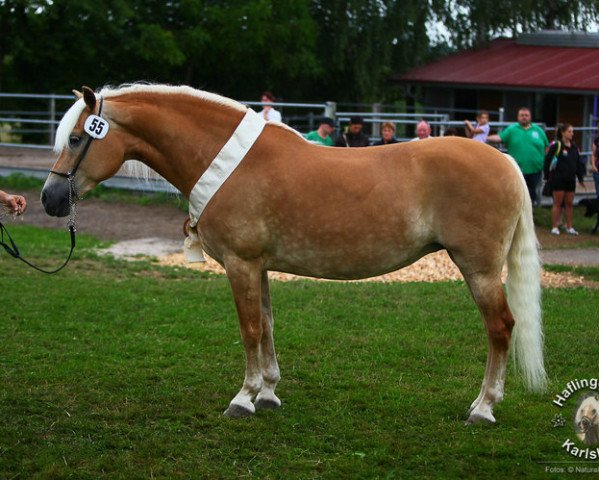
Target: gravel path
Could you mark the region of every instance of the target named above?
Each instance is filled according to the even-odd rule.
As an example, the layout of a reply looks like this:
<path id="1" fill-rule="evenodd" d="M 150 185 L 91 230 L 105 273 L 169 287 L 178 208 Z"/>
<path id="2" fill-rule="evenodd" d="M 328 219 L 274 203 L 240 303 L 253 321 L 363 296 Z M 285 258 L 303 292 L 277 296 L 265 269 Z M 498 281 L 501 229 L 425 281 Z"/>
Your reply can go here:
<path id="1" fill-rule="evenodd" d="M 541 259 L 544 264 L 556 264 L 578 266 L 599 266 L 599 248 L 588 248 L 584 249 L 566 249 L 544 250 L 541 251 Z"/>

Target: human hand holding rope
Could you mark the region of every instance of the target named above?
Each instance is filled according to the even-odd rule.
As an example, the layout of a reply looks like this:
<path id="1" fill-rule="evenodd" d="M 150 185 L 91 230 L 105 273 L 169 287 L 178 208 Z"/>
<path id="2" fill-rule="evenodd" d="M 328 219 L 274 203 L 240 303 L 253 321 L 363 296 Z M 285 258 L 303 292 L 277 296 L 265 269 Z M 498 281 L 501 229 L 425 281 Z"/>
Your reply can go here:
<path id="1" fill-rule="evenodd" d="M 47 270 L 39 267 L 22 257 L 18 248 L 4 224 L 0 221 L 0 246 L 12 257 L 20 260 L 26 264 L 39 271 L 44 273 L 51 274 L 57 273 L 65 267 L 69 261 L 71 257 L 76 244 L 75 233 L 75 212 L 74 203 L 71 198 L 71 190 L 69 193 L 69 201 L 71 208 L 71 214 L 68 225 L 71 243 L 70 249 L 67 258 L 61 266 L 53 270 Z M 14 215 L 20 215 L 24 213 L 27 207 L 27 203 L 25 197 L 21 195 L 13 195 L 0 190 L 0 204 L 4 205 L 9 212 Z M 4 214 L 0 211 L 0 218 Z"/>
<path id="2" fill-rule="evenodd" d="M 27 205 L 25 197 L 21 195 L 16 195 L 10 194 L 0 190 L 0 201 L 12 214 L 20 215 L 26 211 Z"/>

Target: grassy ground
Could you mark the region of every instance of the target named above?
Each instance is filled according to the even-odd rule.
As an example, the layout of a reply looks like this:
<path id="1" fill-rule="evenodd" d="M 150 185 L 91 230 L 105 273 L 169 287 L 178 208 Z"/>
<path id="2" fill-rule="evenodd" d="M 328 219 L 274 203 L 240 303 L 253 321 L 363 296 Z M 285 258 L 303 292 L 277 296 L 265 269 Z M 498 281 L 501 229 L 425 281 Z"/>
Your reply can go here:
<path id="1" fill-rule="evenodd" d="M 575 275 L 583 277 L 588 280 L 599 282 L 599 267 L 583 266 L 554 265 L 544 265 L 543 269 L 550 271 L 561 273 L 562 272 L 569 272 Z"/>
<path id="2" fill-rule="evenodd" d="M 0 478 L 266 478 L 504 478 L 553 478 L 545 470 L 554 463 L 573 460 L 560 445 L 573 436 L 571 408 L 558 409 L 550 401 L 573 379 L 596 377 L 598 331 L 596 323 L 599 292 L 585 289 L 544 291 L 547 363 L 551 386 L 546 394 L 527 394 L 512 368 L 507 373 L 506 398 L 496 409 L 497 425 L 465 426 L 466 410 L 478 392 L 486 358 L 486 337 L 475 306 L 462 282 L 400 284 L 289 282 L 272 284 L 278 355 L 283 377 L 278 392 L 284 403 L 281 411 L 261 411 L 251 419 L 231 420 L 220 415 L 241 385 L 244 363 L 234 307 L 226 280 L 220 276 L 95 257 L 89 250 L 96 241 L 82 236 L 74 262 L 59 275 L 47 277 L 33 271 L 5 255 L 0 255 L 0 293 L 4 314 L 0 326 Z M 16 226 L 15 237 L 31 238 L 31 251 L 39 252 L 37 260 L 51 262 L 65 250 L 65 233 Z M 556 414 L 563 414 L 568 424 L 556 429 L 551 422 Z"/>

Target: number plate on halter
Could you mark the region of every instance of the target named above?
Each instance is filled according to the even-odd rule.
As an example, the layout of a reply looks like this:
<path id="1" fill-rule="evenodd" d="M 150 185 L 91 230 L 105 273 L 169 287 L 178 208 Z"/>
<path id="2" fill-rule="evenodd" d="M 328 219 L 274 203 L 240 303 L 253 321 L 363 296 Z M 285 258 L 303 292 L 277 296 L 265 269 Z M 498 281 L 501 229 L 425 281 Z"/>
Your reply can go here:
<path id="1" fill-rule="evenodd" d="M 90 115 L 86 120 L 84 126 L 84 131 L 93 138 L 98 139 L 103 139 L 108 132 L 109 128 L 109 123 L 102 118 L 96 115 Z"/>

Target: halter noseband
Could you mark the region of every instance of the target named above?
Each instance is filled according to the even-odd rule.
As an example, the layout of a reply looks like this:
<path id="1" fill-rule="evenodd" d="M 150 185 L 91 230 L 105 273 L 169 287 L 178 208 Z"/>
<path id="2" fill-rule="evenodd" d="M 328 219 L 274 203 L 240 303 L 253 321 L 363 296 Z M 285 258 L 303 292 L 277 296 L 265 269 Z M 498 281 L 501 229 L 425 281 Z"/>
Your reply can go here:
<path id="1" fill-rule="evenodd" d="M 87 132 L 86 133 L 88 137 L 84 146 L 77 158 L 74 167 L 71 171 L 65 173 L 63 172 L 59 172 L 54 170 L 50 170 L 50 173 L 54 174 L 67 179 L 71 183 L 70 188 L 72 189 L 72 193 L 77 197 L 74 187 L 73 179 L 79 167 L 86 155 L 90 147 L 92 141 L 96 137 L 94 137 Z M 103 100 L 100 96 L 100 102 L 98 112 L 98 117 L 102 118 Z"/>

